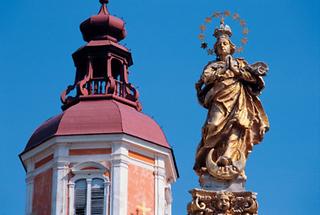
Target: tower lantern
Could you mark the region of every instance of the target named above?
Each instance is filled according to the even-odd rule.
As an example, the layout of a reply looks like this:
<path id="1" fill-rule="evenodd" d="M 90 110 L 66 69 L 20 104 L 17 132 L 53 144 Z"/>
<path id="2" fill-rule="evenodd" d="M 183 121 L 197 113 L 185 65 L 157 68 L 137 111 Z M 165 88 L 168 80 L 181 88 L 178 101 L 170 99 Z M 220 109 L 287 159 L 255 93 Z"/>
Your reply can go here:
<path id="1" fill-rule="evenodd" d="M 80 26 L 83 38 L 87 43 L 84 47 L 82 47 L 73 54 L 73 58 L 76 68 L 76 75 L 74 84 L 70 86 L 61 94 L 61 100 L 63 104 L 62 108 L 66 109 L 81 100 L 85 100 L 99 97 L 105 99 L 111 98 L 131 106 L 141 111 L 141 106 L 138 100 L 139 93 L 128 80 L 128 69 L 133 63 L 131 54 L 127 48 L 117 42 L 125 38 L 126 32 L 123 20 L 109 14 L 108 10 L 106 5 L 108 1 L 100 1 L 102 5 L 98 14 L 84 21 Z M 77 92 L 75 97 L 67 96 L 75 87 Z"/>
<path id="2" fill-rule="evenodd" d="M 108 0 L 100 0 L 101 8 L 98 14 L 84 21 L 80 27 L 83 37 L 87 44 L 79 49 L 72 55 L 76 69 L 75 81 L 61 94 L 62 108 L 63 112 L 47 120 L 34 131 L 24 150 L 19 156 L 26 171 L 27 197 L 25 214 L 46 215 L 135 215 L 139 214 L 154 215 L 171 214 L 171 185 L 176 181 L 178 174 L 172 149 L 159 125 L 149 117 L 141 112 L 142 108 L 138 99 L 139 95 L 137 91 L 129 81 L 128 68 L 133 64 L 130 51 L 118 42 L 126 37 L 124 21 L 109 14 L 107 7 Z"/>

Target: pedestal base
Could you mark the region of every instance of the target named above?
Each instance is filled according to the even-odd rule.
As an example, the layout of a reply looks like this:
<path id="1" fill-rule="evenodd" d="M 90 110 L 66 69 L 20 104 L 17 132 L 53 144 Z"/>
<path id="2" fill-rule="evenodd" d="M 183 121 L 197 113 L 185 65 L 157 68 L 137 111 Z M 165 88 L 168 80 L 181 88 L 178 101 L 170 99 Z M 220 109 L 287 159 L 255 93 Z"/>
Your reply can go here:
<path id="1" fill-rule="evenodd" d="M 211 191 L 200 189 L 194 189 L 189 192 L 192 194 L 192 202 L 188 204 L 187 211 L 188 209 L 188 215 L 258 215 L 258 204 L 256 200 L 256 193 L 250 192 L 228 192 L 224 191 L 220 192 Z"/>
<path id="2" fill-rule="evenodd" d="M 244 192 L 245 190 L 245 180 L 244 178 L 239 176 L 235 180 L 231 181 L 221 181 L 217 180 L 208 174 L 204 174 L 200 176 L 199 181 L 201 188 L 201 189 L 209 191 L 214 191 L 218 192 L 222 191 L 227 192 Z"/>

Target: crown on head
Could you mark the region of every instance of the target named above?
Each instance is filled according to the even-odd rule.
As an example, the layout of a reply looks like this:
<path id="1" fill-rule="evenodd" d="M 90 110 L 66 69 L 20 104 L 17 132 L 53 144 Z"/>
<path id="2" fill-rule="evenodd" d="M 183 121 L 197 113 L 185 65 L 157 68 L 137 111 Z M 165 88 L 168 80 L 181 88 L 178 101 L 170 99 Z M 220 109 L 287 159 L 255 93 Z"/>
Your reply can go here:
<path id="1" fill-rule="evenodd" d="M 219 28 L 216 28 L 214 32 L 214 35 L 217 39 L 222 37 L 227 38 L 231 37 L 232 35 L 232 31 L 230 27 L 231 26 L 229 26 L 224 23 L 224 19 L 222 18 L 220 22 L 220 24 Z"/>

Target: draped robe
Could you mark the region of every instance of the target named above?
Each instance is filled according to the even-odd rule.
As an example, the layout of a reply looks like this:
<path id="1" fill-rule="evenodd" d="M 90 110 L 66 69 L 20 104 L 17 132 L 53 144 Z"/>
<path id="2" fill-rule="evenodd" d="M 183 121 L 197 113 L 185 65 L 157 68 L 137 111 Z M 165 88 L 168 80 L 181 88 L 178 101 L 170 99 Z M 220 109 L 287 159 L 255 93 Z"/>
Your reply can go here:
<path id="1" fill-rule="evenodd" d="M 194 168 L 197 173 L 201 172 L 201 168 L 206 166 L 206 157 L 210 149 L 214 148 L 213 159 L 216 163 L 220 156 L 224 156 L 230 158 L 232 162 L 239 161 L 244 155 L 245 161 L 254 144 L 258 144 L 263 138 L 264 134 L 269 128 L 269 123 L 258 96 L 263 88 L 264 84 L 262 77 L 248 69 L 248 65 L 246 61 L 242 59 L 234 59 L 234 66 L 240 71 L 237 73 L 229 69 L 225 69 L 226 63 L 223 61 L 215 61 L 208 64 L 203 71 L 200 81 L 206 86 L 198 92 L 198 98 L 201 105 L 208 109 L 208 115 L 202 130 L 202 139 L 197 149 Z"/>

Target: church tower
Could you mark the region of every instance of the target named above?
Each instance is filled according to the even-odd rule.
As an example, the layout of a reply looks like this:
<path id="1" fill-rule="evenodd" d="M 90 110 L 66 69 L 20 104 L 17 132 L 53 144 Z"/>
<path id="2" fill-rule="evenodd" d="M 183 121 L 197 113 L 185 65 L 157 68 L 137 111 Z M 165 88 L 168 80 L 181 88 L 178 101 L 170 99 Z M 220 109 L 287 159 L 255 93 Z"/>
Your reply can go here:
<path id="1" fill-rule="evenodd" d="M 101 8 L 98 14 L 84 21 L 80 26 L 83 38 L 87 43 L 72 55 L 76 69 L 75 80 L 61 95 L 62 107 L 62 113 L 49 119 L 39 126 L 32 135 L 20 157 L 26 172 L 26 183 L 27 187 L 26 210 L 26 215 L 154 215 L 171 214 L 171 185 L 176 181 L 178 174 L 173 152 L 163 132 L 157 123 L 141 112 L 142 107 L 139 101 L 139 94 L 136 88 L 130 83 L 128 69 L 133 63 L 130 51 L 119 43 L 126 35 L 124 21 L 109 14 L 107 7 L 108 0 L 100 0 Z"/>

